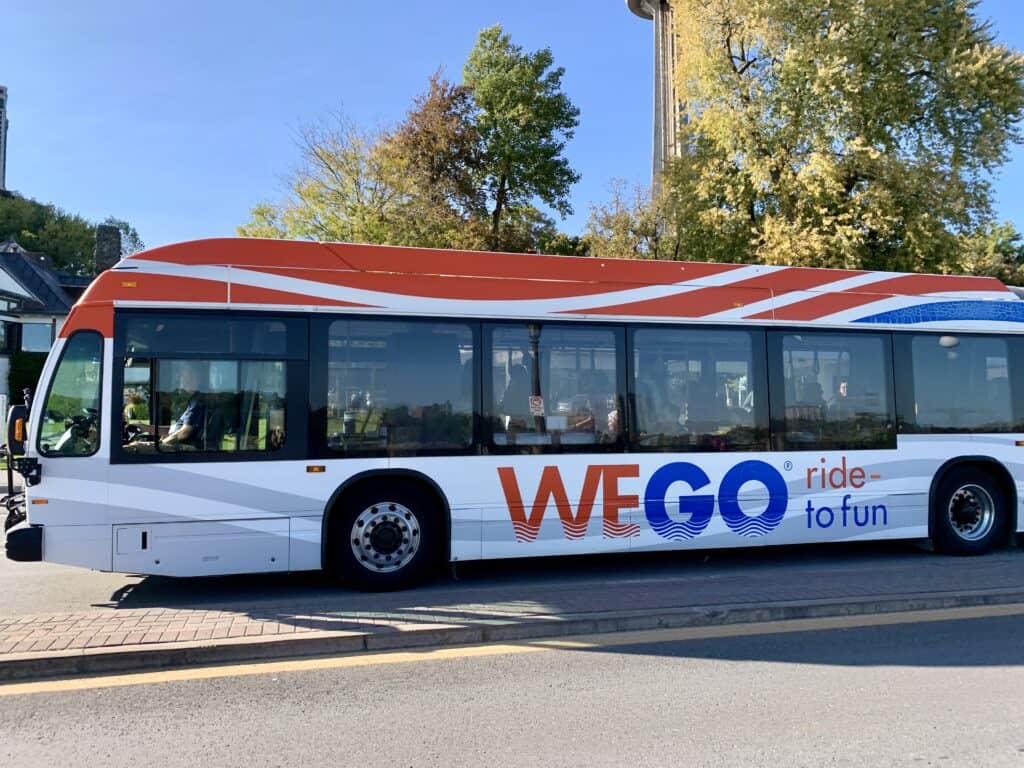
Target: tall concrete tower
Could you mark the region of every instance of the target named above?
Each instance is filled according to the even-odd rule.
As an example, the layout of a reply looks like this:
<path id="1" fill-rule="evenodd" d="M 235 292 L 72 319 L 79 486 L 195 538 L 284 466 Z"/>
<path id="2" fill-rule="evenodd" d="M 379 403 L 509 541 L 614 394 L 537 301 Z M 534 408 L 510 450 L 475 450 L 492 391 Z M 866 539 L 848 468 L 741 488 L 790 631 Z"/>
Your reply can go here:
<path id="1" fill-rule="evenodd" d="M 626 0 L 628 8 L 635 14 L 654 23 L 654 100 L 653 173 L 655 184 L 668 158 L 675 156 L 679 153 L 678 128 L 681 117 L 680 103 L 676 96 L 674 72 L 675 64 L 675 36 L 673 30 L 672 8 L 669 0 Z"/>
<path id="2" fill-rule="evenodd" d="M 6 154 L 7 136 L 9 123 L 7 117 L 7 88 L 0 84 L 0 191 L 6 190 Z"/>

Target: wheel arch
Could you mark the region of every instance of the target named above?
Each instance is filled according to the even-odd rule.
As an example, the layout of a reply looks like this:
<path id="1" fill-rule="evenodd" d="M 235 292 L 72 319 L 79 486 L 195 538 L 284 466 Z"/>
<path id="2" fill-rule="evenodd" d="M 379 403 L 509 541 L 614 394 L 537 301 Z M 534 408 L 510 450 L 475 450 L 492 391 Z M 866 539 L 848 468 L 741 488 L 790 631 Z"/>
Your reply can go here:
<path id="1" fill-rule="evenodd" d="M 929 489 L 928 501 L 929 507 L 929 535 L 933 535 L 934 502 L 937 488 L 947 473 L 954 469 L 966 466 L 973 466 L 990 472 L 1010 499 L 1012 511 L 1007 522 L 1008 527 L 1007 534 L 1016 533 L 1019 514 L 1018 509 L 1018 497 L 1016 485 L 1010 472 L 1002 462 L 992 456 L 980 455 L 957 456 L 944 462 L 934 474 Z"/>
<path id="2" fill-rule="evenodd" d="M 443 556 L 447 562 L 451 555 L 451 511 L 446 495 L 432 478 L 416 470 L 400 469 L 376 469 L 363 471 L 348 478 L 335 490 L 325 505 L 321 529 L 321 568 L 327 569 L 330 564 L 330 528 L 332 515 L 340 500 L 360 487 L 384 480 L 402 479 L 412 481 L 420 485 L 434 498 L 438 510 L 442 517 L 443 539 Z"/>

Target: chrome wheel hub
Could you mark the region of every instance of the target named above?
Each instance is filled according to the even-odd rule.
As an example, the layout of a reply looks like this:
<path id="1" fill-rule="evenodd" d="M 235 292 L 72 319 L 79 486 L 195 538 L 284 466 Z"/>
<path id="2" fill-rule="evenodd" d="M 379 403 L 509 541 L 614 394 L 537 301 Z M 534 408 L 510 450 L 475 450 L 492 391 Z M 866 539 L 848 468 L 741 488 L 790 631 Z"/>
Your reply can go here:
<path id="1" fill-rule="evenodd" d="M 407 565 L 415 557 L 420 545 L 420 525 L 414 513 L 408 508 L 396 502 L 381 502 L 364 509 L 354 521 L 350 534 L 352 550 L 358 562 L 368 570 L 379 573 L 396 571 Z"/>
<path id="2" fill-rule="evenodd" d="M 948 505 L 948 516 L 954 530 L 961 539 L 968 541 L 976 541 L 982 539 L 991 532 L 995 521 L 995 504 L 989 492 L 981 486 L 970 484 L 960 487 L 952 496 Z"/>

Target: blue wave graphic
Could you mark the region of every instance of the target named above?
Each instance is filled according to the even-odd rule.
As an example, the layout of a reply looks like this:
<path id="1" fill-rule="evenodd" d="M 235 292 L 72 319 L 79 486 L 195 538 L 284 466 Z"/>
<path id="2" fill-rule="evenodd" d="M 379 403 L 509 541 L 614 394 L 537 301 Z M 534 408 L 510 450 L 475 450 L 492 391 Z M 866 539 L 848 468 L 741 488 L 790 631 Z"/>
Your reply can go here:
<path id="1" fill-rule="evenodd" d="M 747 518 L 744 522 L 733 525 L 730 525 L 730 529 L 736 534 L 747 537 L 758 537 L 765 536 L 773 530 L 776 524 L 771 524 L 766 522 L 759 518 Z"/>
<path id="2" fill-rule="evenodd" d="M 676 541 L 692 539 L 701 534 L 706 527 L 707 523 L 674 522 L 670 521 L 668 522 L 651 523 L 651 527 L 661 536 L 667 539 Z"/>
<path id="3" fill-rule="evenodd" d="M 912 324 L 941 321 L 970 320 L 1024 323 L 1024 301 L 999 301 L 963 300 L 961 301 L 947 301 L 923 304 L 891 310 L 859 318 L 853 322 L 871 324 Z"/>

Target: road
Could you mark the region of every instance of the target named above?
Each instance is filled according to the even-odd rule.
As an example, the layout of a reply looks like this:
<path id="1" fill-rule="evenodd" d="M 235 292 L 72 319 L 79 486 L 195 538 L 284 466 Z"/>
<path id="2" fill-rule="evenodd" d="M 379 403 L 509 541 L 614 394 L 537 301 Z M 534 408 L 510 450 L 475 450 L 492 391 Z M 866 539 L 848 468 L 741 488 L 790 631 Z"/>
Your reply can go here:
<path id="1" fill-rule="evenodd" d="M 18 766 L 274 766 L 458 766 L 553 765 L 629 766 L 868 765 L 1019 766 L 1024 764 L 1024 735 L 1018 717 L 1024 709 L 1024 605 L 956 613 L 897 615 L 894 624 L 877 626 L 878 618 L 824 619 L 806 623 L 665 631 L 643 636 L 602 636 L 552 644 L 442 649 L 432 652 L 321 659 L 212 670 L 182 670 L 106 680 L 53 681 L 0 690 L 0 761 Z"/>

